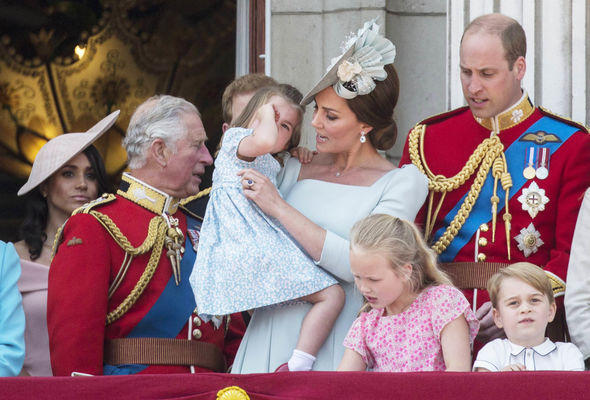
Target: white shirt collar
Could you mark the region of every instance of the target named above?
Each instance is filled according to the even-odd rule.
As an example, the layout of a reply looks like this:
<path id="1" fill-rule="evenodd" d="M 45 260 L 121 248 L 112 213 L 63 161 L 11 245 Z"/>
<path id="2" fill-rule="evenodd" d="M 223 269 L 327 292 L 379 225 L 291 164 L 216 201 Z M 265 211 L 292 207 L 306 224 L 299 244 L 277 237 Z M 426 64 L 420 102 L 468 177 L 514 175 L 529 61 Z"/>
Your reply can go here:
<path id="1" fill-rule="evenodd" d="M 540 355 L 544 356 L 556 349 L 556 345 L 550 339 L 546 338 L 544 342 L 536 346 L 531 349 Z M 511 355 L 516 356 L 526 349 L 526 347 L 519 345 L 515 344 L 509 340 L 507 341 L 510 343 L 511 351 Z"/>

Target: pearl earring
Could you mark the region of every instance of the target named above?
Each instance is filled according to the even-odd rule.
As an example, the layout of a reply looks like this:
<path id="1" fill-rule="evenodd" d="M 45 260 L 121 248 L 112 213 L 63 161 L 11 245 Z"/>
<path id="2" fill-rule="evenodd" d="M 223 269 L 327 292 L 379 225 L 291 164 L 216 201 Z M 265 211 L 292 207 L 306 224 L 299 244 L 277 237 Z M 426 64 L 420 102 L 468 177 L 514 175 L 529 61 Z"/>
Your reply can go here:
<path id="1" fill-rule="evenodd" d="M 361 143 L 365 143 L 367 139 L 366 138 L 366 133 L 363 131 L 359 132 L 361 133 L 360 141 Z"/>

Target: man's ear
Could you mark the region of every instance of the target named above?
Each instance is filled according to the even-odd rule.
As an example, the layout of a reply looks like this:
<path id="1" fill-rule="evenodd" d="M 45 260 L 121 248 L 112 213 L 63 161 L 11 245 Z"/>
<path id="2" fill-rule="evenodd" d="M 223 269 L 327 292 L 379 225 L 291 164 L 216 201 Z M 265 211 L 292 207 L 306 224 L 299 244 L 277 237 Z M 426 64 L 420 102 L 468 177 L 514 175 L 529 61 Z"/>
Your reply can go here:
<path id="1" fill-rule="evenodd" d="M 222 133 L 224 133 L 228 130 L 230 126 L 229 124 L 224 122 L 222 125 Z"/>
<path id="2" fill-rule="evenodd" d="M 525 57 L 521 56 L 516 59 L 513 65 L 513 72 L 515 73 L 515 77 L 520 81 L 523 79 L 526 71 L 526 62 Z"/>
<path id="3" fill-rule="evenodd" d="M 493 307 L 492 312 L 494 321 L 496 326 L 500 329 L 504 328 L 503 327 L 502 319 L 500 314 L 495 307 L 494 309 Z"/>
<path id="4" fill-rule="evenodd" d="M 152 142 L 150 146 L 149 151 L 152 157 L 158 165 L 159 164 L 163 169 L 167 165 L 170 155 L 170 151 L 167 147 L 165 142 L 161 138 L 157 138 Z"/>

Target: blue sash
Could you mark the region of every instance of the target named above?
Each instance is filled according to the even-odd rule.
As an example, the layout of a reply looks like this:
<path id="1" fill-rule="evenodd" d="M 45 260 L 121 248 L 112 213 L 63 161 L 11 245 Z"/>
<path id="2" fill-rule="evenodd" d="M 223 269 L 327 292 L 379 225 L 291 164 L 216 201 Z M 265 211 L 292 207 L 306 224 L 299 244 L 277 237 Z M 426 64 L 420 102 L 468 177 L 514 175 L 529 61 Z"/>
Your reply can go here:
<path id="1" fill-rule="evenodd" d="M 173 274 L 165 288 L 151 309 L 133 329 L 127 337 L 132 338 L 175 338 L 180 332 L 189 319 L 196 306 L 195 300 L 189 280 L 196 257 L 196 253 L 187 232 L 185 240 L 185 251 L 180 264 L 181 276 L 180 284 L 176 286 Z M 104 364 L 103 373 L 107 375 L 133 374 L 145 369 L 148 365 L 133 364 L 112 366 Z M 200 229 L 201 222 L 187 215 L 187 229 Z"/>
<path id="2" fill-rule="evenodd" d="M 526 151 L 532 145 L 539 145 L 538 143 L 529 141 L 521 141 L 520 139 L 527 134 L 542 131 L 549 133 L 557 133 L 562 142 L 545 142 L 542 146 L 550 149 L 551 155 L 579 129 L 575 127 L 549 117 L 542 117 L 508 147 L 505 151 L 508 167 L 513 183 L 510 193 L 511 198 L 518 193 L 527 180 L 523 175 L 524 162 Z M 470 240 L 481 224 L 490 221 L 492 216 L 490 199 L 493 194 L 494 179 L 490 170 L 479 195 L 465 223 L 445 251 L 439 255 L 439 261 L 444 262 L 452 262 L 458 253 Z M 467 192 L 444 218 L 444 225 L 434 234 L 434 241 L 438 240 L 443 234 L 457 213 L 467 196 Z M 505 205 L 505 191 L 499 186 L 497 193 L 500 200 L 498 206 L 498 215 Z M 497 220 L 503 222 L 501 217 Z M 518 160 L 524 160 L 520 164 Z"/>

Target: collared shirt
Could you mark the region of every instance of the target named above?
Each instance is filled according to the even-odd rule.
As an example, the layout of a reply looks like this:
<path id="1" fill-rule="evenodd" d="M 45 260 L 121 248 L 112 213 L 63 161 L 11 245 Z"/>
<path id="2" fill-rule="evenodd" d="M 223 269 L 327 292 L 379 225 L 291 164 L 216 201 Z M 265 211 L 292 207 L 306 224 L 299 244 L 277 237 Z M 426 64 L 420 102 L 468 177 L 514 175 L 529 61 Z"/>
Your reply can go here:
<path id="1" fill-rule="evenodd" d="M 506 366 L 519 363 L 524 365 L 530 371 L 547 370 L 584 371 L 584 362 L 582 354 L 574 344 L 559 342 L 554 343 L 547 338 L 542 344 L 529 348 L 524 347 L 513 343 L 506 339 L 496 339 L 484 346 L 479 352 L 473 367 L 474 370 L 480 367 L 493 372 L 500 371 Z"/>

